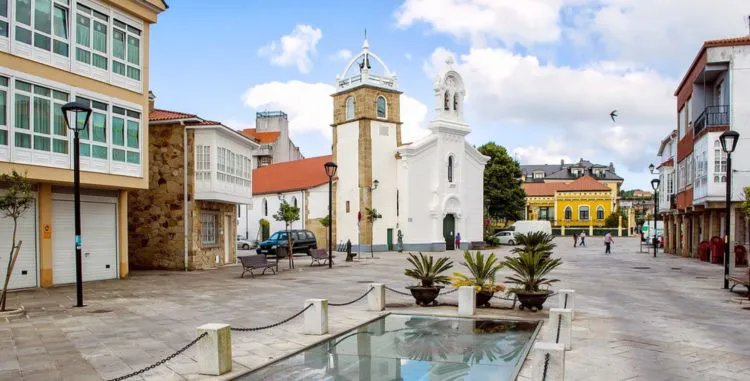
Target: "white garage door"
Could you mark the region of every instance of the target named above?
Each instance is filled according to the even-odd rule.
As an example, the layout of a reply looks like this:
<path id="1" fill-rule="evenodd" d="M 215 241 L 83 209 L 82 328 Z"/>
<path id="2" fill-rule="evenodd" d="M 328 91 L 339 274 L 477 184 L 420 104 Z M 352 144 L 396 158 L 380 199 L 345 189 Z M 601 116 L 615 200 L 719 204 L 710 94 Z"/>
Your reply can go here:
<path id="1" fill-rule="evenodd" d="M 117 278 L 117 224 L 116 203 L 102 202 L 81 201 L 82 247 L 83 281 L 87 281 Z M 74 283 L 76 279 L 75 262 L 74 229 L 74 202 L 66 200 L 53 200 L 53 280 L 54 284 Z"/>
<path id="2" fill-rule="evenodd" d="M 37 242 L 36 238 L 37 230 L 35 201 L 34 205 L 26 211 L 24 215 L 18 220 L 19 224 L 17 230 L 17 240 L 23 241 L 18 259 L 17 258 L 10 282 L 9 289 L 37 287 Z M 8 218 L 0 217 L 0 289 L 2 289 L 5 279 L 10 252 L 12 244 L 11 241 L 13 229 L 13 224 L 12 220 Z"/>

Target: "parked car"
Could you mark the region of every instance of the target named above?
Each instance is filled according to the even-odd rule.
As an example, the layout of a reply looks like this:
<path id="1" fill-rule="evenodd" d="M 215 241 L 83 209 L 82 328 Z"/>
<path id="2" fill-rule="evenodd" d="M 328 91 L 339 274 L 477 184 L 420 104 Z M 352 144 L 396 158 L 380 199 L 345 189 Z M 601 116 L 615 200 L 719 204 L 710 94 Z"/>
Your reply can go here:
<path id="1" fill-rule="evenodd" d="M 526 234 L 533 232 L 540 231 L 550 235 L 552 234 L 552 230 L 550 221 L 542 220 L 521 220 L 514 223 L 511 228 L 517 234 L 521 233 Z"/>
<path id="2" fill-rule="evenodd" d="M 291 230 L 293 245 L 293 253 L 306 253 L 309 255 L 311 250 L 317 249 L 317 242 L 314 234 L 308 230 Z M 269 239 L 260 243 L 256 250 L 258 254 L 269 255 L 275 255 L 278 247 L 288 247 L 288 240 L 287 231 L 277 231 L 269 237 Z"/>
<path id="3" fill-rule="evenodd" d="M 498 239 L 498 243 L 502 245 L 504 244 L 511 245 L 515 245 L 515 232 L 505 230 L 507 231 L 502 231 L 498 232 L 493 236 Z"/>
<path id="4" fill-rule="evenodd" d="M 242 250 L 249 250 L 253 249 L 257 247 L 257 241 L 253 240 L 248 240 L 238 237 L 237 244 L 237 249 Z"/>

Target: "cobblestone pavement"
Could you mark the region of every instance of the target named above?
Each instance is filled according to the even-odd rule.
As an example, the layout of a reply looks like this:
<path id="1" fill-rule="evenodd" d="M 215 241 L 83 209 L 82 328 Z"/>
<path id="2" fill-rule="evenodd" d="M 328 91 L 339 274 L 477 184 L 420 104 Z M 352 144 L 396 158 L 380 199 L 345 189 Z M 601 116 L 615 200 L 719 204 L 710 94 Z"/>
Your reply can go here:
<path id="1" fill-rule="evenodd" d="M 24 305 L 28 316 L 0 322 L 0 380 L 97 380 L 114 378 L 149 365 L 196 338 L 196 327 L 207 322 L 228 323 L 235 327 L 252 327 L 276 322 L 301 310 L 304 299 L 324 297 L 335 303 L 349 301 L 361 295 L 372 281 L 382 282 L 399 289 L 411 282 L 402 275 L 406 254 L 376 253 L 376 259 L 364 259 L 351 263 L 337 262 L 332 271 L 325 267 L 309 268 L 309 258 L 298 257 L 296 270 L 287 270 L 279 274 L 240 279 L 237 265 L 201 272 L 132 272 L 129 279 L 85 284 L 86 308 L 74 309 L 75 288 L 70 286 L 11 293 L 9 305 Z M 588 248 L 572 248 L 568 239 L 558 239 L 558 251 L 565 264 L 553 274 L 562 280 L 555 288 L 573 288 L 577 294 L 572 350 L 566 353 L 566 379 L 574 380 L 746 380 L 750 370 L 750 309 L 750 302 L 721 288 L 723 268 L 689 259 L 640 253 L 637 239 L 618 239 L 612 256 L 605 256 L 600 239 L 591 237 Z M 264 332 L 233 333 L 234 376 L 323 339 L 319 336 L 303 336 L 301 318 Z M 210 378 L 198 375 L 193 348 L 164 365 L 131 380 L 193 380 Z M 330 308 L 331 334 L 340 333 L 379 315 L 365 310 L 365 300 L 352 305 Z M 388 311 L 455 314 L 455 307 L 414 308 L 410 298 L 387 292 Z M 544 319 L 547 311 L 535 313 L 497 309 L 479 309 L 481 316 L 505 316 Z M 527 363 L 518 379 L 529 380 L 531 372 Z M 441 298 L 448 303 L 456 301 L 456 293 Z M 493 250 L 501 256 L 508 254 L 509 248 Z M 447 254 L 458 262 L 461 253 L 453 252 Z M 556 307 L 556 299 L 546 305 Z"/>

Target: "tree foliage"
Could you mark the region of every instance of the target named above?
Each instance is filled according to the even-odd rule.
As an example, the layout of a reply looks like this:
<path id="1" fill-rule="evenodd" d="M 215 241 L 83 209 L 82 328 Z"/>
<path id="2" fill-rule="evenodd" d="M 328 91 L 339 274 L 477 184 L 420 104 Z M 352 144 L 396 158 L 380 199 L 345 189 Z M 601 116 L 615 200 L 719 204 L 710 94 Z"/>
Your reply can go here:
<path id="1" fill-rule="evenodd" d="M 20 174 L 14 170 L 11 174 L 0 174 L 0 189 L 4 190 L 0 197 L 0 217 L 12 219 L 13 224 L 13 228 L 11 236 L 11 247 L 6 270 L 6 275 L 0 298 L 0 311 L 5 311 L 7 298 L 7 290 L 15 264 L 20 251 L 21 242 L 16 240 L 17 234 L 18 221 L 32 206 L 34 201 L 31 184 L 25 176 Z"/>
<path id="2" fill-rule="evenodd" d="M 503 218 L 518 220 L 523 218 L 526 194 L 521 187 L 521 180 L 523 173 L 519 164 L 508 153 L 505 147 L 500 146 L 490 141 L 477 149 L 484 155 L 491 157 L 484 170 L 484 195 L 488 208 L 489 216 L 496 219 Z"/>
<path id="3" fill-rule="evenodd" d="M 621 210 L 619 210 L 610 214 L 605 220 L 605 227 L 610 228 L 619 228 L 619 217 L 622 216 L 622 227 L 627 229 L 628 222 L 628 218 L 626 214 Z"/>
<path id="4" fill-rule="evenodd" d="M 292 236 L 289 232 L 291 227 L 292 223 L 300 219 L 300 211 L 299 207 L 290 204 L 285 200 L 283 200 L 276 214 L 273 215 L 273 218 L 277 221 L 285 223 L 286 230 L 288 233 L 287 235 L 288 239 L 289 260 L 291 261 L 293 267 L 293 243 Z"/>
<path id="5" fill-rule="evenodd" d="M 369 209 L 371 208 L 365 208 L 365 214 L 367 219 L 370 224 L 371 235 L 374 239 L 374 222 L 383 217 L 382 216 L 382 215 L 378 213 L 376 209 L 375 208 Z M 371 257 L 374 257 L 373 250 L 373 243 L 370 244 Z"/>

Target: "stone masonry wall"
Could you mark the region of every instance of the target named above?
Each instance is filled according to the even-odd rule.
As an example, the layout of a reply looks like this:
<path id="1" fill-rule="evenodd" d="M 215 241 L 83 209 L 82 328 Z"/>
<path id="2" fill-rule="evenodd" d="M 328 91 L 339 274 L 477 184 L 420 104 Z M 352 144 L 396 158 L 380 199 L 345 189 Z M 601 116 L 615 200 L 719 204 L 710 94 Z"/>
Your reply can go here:
<path id="1" fill-rule="evenodd" d="M 163 269 L 180 270 L 184 269 L 183 210 L 183 127 L 178 125 L 166 125 L 162 126 L 149 126 L 149 190 L 128 191 L 129 266 L 135 269 Z"/>
<path id="2" fill-rule="evenodd" d="M 191 269 L 204 269 L 213 268 L 224 264 L 235 263 L 237 254 L 236 249 L 236 206 L 233 204 L 203 201 L 196 201 L 193 203 L 192 216 L 192 236 L 191 246 L 189 254 L 189 261 Z M 215 244 L 205 245 L 201 243 L 202 231 L 200 216 L 204 212 L 216 213 L 216 228 L 217 236 Z M 228 227 L 229 239 L 229 261 L 226 261 L 225 254 L 225 227 L 227 216 L 231 223 Z M 218 255 L 219 263 L 215 262 Z"/>

